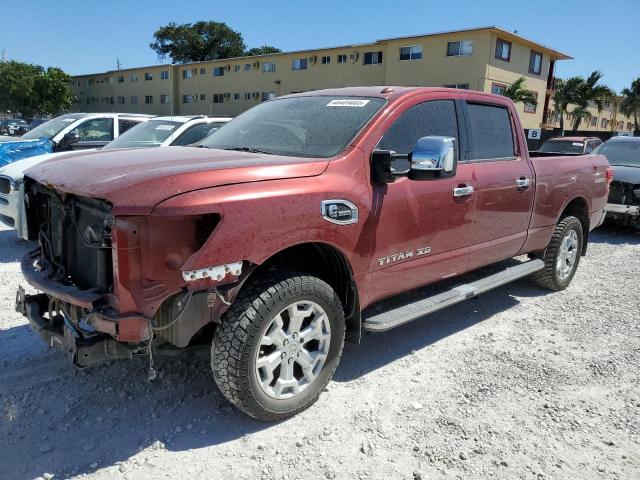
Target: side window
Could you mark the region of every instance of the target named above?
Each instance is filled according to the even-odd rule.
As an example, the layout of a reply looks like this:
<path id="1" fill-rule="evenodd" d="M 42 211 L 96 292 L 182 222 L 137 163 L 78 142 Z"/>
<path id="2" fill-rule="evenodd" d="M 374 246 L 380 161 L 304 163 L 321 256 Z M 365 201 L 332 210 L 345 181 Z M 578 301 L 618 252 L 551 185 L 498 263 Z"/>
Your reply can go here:
<path id="1" fill-rule="evenodd" d="M 213 123 L 196 125 L 191 127 L 180 135 L 171 145 L 174 146 L 184 146 L 192 144 L 201 140 L 208 135 L 211 130 L 217 128 L 219 124 Z"/>
<path id="2" fill-rule="evenodd" d="M 119 118 L 121 119 L 118 119 L 119 128 L 119 135 L 121 135 L 131 128 L 137 125 L 140 122 L 129 120 L 123 119 Z"/>
<path id="3" fill-rule="evenodd" d="M 410 108 L 399 116 L 389 128 L 380 141 L 377 148 L 383 150 L 390 150 L 400 154 L 407 154 L 412 151 L 417 141 L 422 137 L 431 135 L 448 136 L 459 139 L 455 105 L 453 100 L 435 100 L 418 104 Z M 458 142 L 456 142 L 456 158 L 458 155 Z"/>
<path id="4" fill-rule="evenodd" d="M 79 135 L 79 142 L 100 142 L 104 141 L 107 142 L 113 140 L 113 118 L 98 118 L 94 119 L 88 120 L 74 129 Z"/>
<path id="5" fill-rule="evenodd" d="M 595 147 L 594 144 L 596 143 L 592 141 L 586 142 L 585 153 L 592 153 Z"/>
<path id="6" fill-rule="evenodd" d="M 509 113 L 506 107 L 494 105 L 468 103 L 467 108 L 471 142 L 470 143 L 470 159 L 475 160 L 510 158 L 515 156 L 513 133 Z"/>

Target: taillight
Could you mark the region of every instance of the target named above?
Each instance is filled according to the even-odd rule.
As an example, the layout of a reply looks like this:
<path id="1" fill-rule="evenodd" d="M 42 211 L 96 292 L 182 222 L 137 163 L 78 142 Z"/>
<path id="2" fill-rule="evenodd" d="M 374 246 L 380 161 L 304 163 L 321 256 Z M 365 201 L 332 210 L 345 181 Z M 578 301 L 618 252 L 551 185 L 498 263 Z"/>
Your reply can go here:
<path id="1" fill-rule="evenodd" d="M 606 173 L 605 177 L 606 181 L 606 191 L 607 195 L 609 194 L 610 186 L 614 178 L 614 169 L 610 166 L 606 168 Z"/>

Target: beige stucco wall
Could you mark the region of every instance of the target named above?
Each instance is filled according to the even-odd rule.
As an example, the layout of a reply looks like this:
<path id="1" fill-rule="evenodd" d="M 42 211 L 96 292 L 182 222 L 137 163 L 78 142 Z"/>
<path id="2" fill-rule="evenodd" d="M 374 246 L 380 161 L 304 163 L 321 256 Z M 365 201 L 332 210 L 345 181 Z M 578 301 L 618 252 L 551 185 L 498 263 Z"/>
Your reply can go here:
<path id="1" fill-rule="evenodd" d="M 605 105 L 601 111 L 598 111 L 596 104 L 590 103 L 587 108 L 592 118 L 582 121 L 578 129 L 581 131 L 604 132 L 616 132 L 620 131 L 629 132 L 633 132 L 633 118 L 623 115 L 618 111 L 618 107 L 620 98 L 610 100 L 609 105 Z M 565 130 L 572 130 L 574 121 L 570 113 L 575 107 L 571 104 L 568 108 L 568 114 L 564 114 L 564 126 Z M 559 120 L 554 115 L 550 115 L 547 126 L 555 128 L 560 128 Z M 549 107 L 550 113 L 554 112 L 555 107 L 552 100 Z M 622 129 L 618 128 L 620 120 L 623 122 Z M 603 125 L 602 119 L 607 119 L 606 125 Z M 595 124 L 594 126 L 591 119 L 595 119 Z"/>

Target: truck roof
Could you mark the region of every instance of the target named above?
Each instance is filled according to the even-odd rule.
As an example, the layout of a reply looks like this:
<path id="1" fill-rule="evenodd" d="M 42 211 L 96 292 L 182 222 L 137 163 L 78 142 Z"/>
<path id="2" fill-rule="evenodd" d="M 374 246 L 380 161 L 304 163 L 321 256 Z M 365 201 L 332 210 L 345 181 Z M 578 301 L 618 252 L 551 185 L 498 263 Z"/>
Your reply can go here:
<path id="1" fill-rule="evenodd" d="M 394 99 L 414 94 L 436 92 L 446 92 L 450 94 L 456 94 L 460 95 L 472 93 L 479 96 L 484 96 L 492 98 L 498 97 L 504 99 L 505 97 L 483 92 L 472 90 L 447 88 L 443 87 L 422 87 L 400 86 L 386 86 L 381 86 L 346 87 L 309 91 L 287 95 L 284 97 L 307 96 L 338 96 L 361 97 L 376 97 L 390 99 Z"/>

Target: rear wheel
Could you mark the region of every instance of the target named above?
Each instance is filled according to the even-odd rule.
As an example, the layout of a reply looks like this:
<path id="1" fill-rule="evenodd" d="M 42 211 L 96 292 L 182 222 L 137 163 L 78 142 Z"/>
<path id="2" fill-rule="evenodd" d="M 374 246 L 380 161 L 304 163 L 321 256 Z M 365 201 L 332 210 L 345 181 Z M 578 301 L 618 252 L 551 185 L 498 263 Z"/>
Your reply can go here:
<path id="1" fill-rule="evenodd" d="M 556 226 L 549 244 L 545 250 L 542 259 L 545 263 L 545 267 L 533 275 L 533 279 L 541 286 L 557 291 L 565 289 L 573 279 L 578 266 L 583 248 L 584 236 L 581 222 L 575 217 L 569 216 L 562 218 Z"/>
<path id="2" fill-rule="evenodd" d="M 277 278 L 273 277 L 260 278 L 243 289 L 214 334 L 211 359 L 214 378 L 223 395 L 237 407 L 255 418 L 273 421 L 291 416 L 307 408 L 315 402 L 332 377 L 338 364 L 343 347 L 345 330 L 343 309 L 337 295 L 329 285 L 315 277 L 293 274 L 286 274 Z"/>

